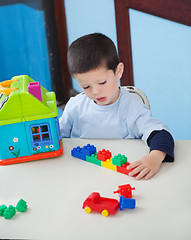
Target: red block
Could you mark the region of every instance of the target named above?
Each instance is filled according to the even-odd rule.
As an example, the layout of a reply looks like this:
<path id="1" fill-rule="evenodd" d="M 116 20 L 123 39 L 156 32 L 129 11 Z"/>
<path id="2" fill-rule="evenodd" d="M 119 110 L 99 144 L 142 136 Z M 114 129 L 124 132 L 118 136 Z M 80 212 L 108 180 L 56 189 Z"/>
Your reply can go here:
<path id="1" fill-rule="evenodd" d="M 127 166 L 130 165 L 128 162 L 127 163 L 122 165 L 121 167 L 119 166 L 117 166 L 117 172 L 118 172 L 128 175 L 129 174 L 131 170 L 129 170 L 128 171 Z"/>
<path id="2" fill-rule="evenodd" d="M 112 156 L 111 152 L 108 150 L 103 149 L 103 150 L 98 152 L 97 155 L 97 159 L 101 161 L 106 161 L 106 160 L 111 158 Z"/>
<path id="3" fill-rule="evenodd" d="M 129 173 L 135 169 L 135 168 L 128 170 L 127 168 L 129 164 L 130 166 L 130 164 L 128 161 L 127 163 L 122 165 L 122 167 L 117 166 L 117 172 L 123 173 L 124 174 L 129 175 Z M 138 174 L 135 175 L 131 177 L 134 177 Z"/>
<path id="4" fill-rule="evenodd" d="M 120 195 L 118 196 L 124 196 L 126 198 L 132 198 L 132 190 L 135 190 L 134 186 L 133 189 L 130 184 L 128 184 L 124 185 L 118 186 L 118 190 L 113 192 L 114 194 L 117 193 Z"/>

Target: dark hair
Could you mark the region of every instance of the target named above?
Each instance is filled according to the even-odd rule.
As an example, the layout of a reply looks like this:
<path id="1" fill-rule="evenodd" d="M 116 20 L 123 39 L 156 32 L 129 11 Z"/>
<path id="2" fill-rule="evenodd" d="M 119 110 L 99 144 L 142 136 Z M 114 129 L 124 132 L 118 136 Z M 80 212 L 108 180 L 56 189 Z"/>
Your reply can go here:
<path id="1" fill-rule="evenodd" d="M 119 62 L 119 59 L 116 48 L 112 40 L 108 37 L 103 34 L 99 33 L 94 33 L 92 34 L 86 35 L 79 38 L 72 43 L 69 48 L 68 53 L 68 64 L 69 70 L 71 74 L 85 73 L 93 69 L 95 69 L 101 66 L 106 66 L 106 68 L 115 71 Z"/>

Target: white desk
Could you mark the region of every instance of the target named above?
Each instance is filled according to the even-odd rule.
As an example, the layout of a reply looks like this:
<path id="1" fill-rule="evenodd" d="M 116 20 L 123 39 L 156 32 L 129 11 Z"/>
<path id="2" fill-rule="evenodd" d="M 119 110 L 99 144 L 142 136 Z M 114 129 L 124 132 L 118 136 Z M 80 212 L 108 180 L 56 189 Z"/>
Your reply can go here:
<path id="1" fill-rule="evenodd" d="M 116 239 L 145 240 L 191 240 L 191 141 L 176 141 L 175 156 L 176 159 L 174 163 L 163 163 L 159 173 L 151 179 L 138 181 L 126 175 L 71 157 L 70 152 L 73 147 L 82 146 L 88 143 L 94 144 L 99 151 L 104 148 L 111 151 L 114 155 L 119 153 L 127 155 L 130 163 L 148 153 L 148 149 L 144 143 L 140 140 L 92 140 L 64 139 L 64 155 L 54 159 L 49 159 L 0 167 L 0 204 L 16 204 L 21 197 L 28 202 L 29 209 L 24 213 L 18 213 L 10 220 L 6 220 L 0 216 L 0 239 L 6 238 L 41 239 L 90 240 L 107 239 L 112 240 Z M 104 217 L 98 213 L 86 214 L 82 208 L 83 201 L 87 198 L 90 193 L 96 191 L 100 193 L 102 197 L 114 198 L 118 199 L 118 194 L 113 194 L 113 191 L 118 189 L 118 185 L 129 184 L 136 189 L 133 192 L 133 196 L 136 200 L 138 206 L 133 210 L 127 210 L 120 211 L 113 216 Z"/>

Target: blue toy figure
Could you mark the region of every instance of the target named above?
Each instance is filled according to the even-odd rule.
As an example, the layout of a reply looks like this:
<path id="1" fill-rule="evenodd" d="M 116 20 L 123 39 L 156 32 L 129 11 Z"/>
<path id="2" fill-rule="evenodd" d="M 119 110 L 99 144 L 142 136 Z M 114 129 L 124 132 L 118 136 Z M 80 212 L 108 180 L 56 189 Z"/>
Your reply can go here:
<path id="1" fill-rule="evenodd" d="M 123 210 L 124 208 L 133 209 L 135 208 L 136 203 L 135 199 L 129 198 L 125 198 L 125 197 L 121 195 L 120 198 L 119 205 L 120 203 L 120 210 Z"/>

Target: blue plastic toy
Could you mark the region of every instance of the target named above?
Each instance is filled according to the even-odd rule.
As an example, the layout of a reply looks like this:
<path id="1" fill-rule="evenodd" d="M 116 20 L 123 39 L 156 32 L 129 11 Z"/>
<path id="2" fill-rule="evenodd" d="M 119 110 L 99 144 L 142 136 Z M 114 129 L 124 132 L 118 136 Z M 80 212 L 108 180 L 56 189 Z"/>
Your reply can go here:
<path id="1" fill-rule="evenodd" d="M 86 161 L 86 156 L 91 156 L 91 155 L 96 153 L 96 147 L 93 145 L 87 144 L 87 145 L 82 147 L 82 148 L 79 146 L 76 147 L 78 148 L 74 148 L 71 150 L 71 154 L 72 156 L 83 160 Z"/>
<path id="2" fill-rule="evenodd" d="M 121 195 L 120 198 L 119 205 L 120 203 L 120 210 L 123 210 L 124 208 L 133 209 L 135 208 L 136 203 L 135 199 L 129 198 L 125 198 L 125 197 Z"/>

